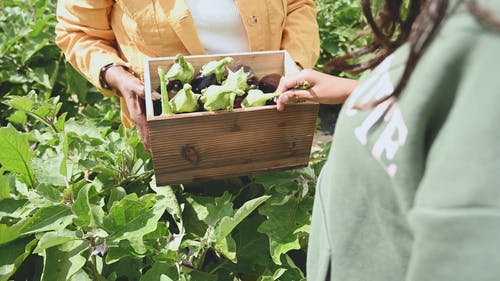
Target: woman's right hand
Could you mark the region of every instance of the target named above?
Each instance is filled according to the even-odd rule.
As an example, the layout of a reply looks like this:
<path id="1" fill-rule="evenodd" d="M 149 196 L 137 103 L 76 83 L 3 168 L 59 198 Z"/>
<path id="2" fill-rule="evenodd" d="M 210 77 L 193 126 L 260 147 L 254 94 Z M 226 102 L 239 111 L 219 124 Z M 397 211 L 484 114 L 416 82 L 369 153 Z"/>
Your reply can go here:
<path id="1" fill-rule="evenodd" d="M 148 150 L 151 150 L 149 139 L 149 131 L 147 126 L 147 122 L 145 108 L 145 88 L 143 82 L 132 74 L 121 67 L 112 67 L 107 70 L 104 77 L 109 86 L 118 91 L 118 92 L 125 100 L 130 117 L 136 126 L 140 137 L 143 143 Z M 158 100 L 162 98 L 159 93 L 152 91 L 152 100 Z"/>
<path id="2" fill-rule="evenodd" d="M 297 73 L 288 76 L 282 77 L 276 91 L 282 93 L 276 100 L 278 110 L 280 111 L 284 110 L 285 104 L 306 101 L 312 101 L 324 104 L 339 104 L 344 102 L 358 84 L 359 82 L 356 80 L 338 77 L 326 74 L 310 69 L 304 69 Z M 308 82 L 310 86 L 306 89 L 298 89 L 297 87 L 304 84 L 304 82 Z"/>

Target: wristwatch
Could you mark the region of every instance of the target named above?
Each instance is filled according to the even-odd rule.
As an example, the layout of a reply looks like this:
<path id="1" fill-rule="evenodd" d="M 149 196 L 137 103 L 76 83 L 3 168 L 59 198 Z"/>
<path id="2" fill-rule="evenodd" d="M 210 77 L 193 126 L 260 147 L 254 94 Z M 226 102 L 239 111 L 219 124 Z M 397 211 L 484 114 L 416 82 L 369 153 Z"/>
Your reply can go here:
<path id="1" fill-rule="evenodd" d="M 100 71 L 99 78 L 100 83 L 102 88 L 107 89 L 111 89 L 111 88 L 105 79 L 105 74 L 108 69 L 118 66 L 123 68 L 127 71 L 133 74 L 132 70 L 131 72 L 130 64 L 126 63 L 125 64 L 121 64 L 114 62 L 113 62 L 102 67 Z"/>

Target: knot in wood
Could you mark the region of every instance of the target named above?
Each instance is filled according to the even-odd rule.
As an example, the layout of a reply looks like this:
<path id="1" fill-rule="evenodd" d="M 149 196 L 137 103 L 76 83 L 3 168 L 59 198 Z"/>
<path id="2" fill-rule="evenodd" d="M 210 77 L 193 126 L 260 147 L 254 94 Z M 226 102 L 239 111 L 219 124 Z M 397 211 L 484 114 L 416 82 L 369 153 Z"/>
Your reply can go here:
<path id="1" fill-rule="evenodd" d="M 229 131 L 232 132 L 236 132 L 241 131 L 241 129 L 239 125 L 238 124 L 234 124 L 230 127 Z"/>
<path id="2" fill-rule="evenodd" d="M 194 146 L 192 145 L 186 145 L 182 148 L 181 153 L 182 157 L 189 162 L 193 164 L 197 164 L 200 160 L 200 156 L 198 152 Z"/>

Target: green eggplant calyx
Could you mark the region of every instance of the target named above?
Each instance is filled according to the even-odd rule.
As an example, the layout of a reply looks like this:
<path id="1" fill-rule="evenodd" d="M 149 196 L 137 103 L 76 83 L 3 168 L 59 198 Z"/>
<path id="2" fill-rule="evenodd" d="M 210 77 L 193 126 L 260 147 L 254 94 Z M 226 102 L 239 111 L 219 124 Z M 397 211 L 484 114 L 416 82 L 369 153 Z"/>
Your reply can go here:
<path id="1" fill-rule="evenodd" d="M 188 62 L 182 54 L 178 54 L 175 59 L 175 63 L 171 66 L 169 70 L 166 74 L 166 78 L 169 80 L 180 80 L 183 84 L 188 83 L 193 79 L 194 75 L 194 68 L 192 64 Z"/>
<path id="2" fill-rule="evenodd" d="M 270 100 L 281 95 L 281 93 L 280 92 L 270 93 L 265 93 L 258 89 L 252 89 L 248 91 L 248 94 L 242 102 L 241 106 L 245 108 L 245 107 L 249 107 L 264 106 L 268 100 Z"/>
<path id="3" fill-rule="evenodd" d="M 167 87 L 167 81 L 165 72 L 162 67 L 158 67 L 158 74 L 160 82 L 160 91 L 161 99 L 162 111 L 162 115 L 169 115 L 173 114 L 173 112 L 169 101 Z"/>
<path id="4" fill-rule="evenodd" d="M 228 69 L 228 75 L 226 79 L 222 84 L 223 85 L 228 87 L 241 94 L 242 96 L 249 88 L 247 82 L 248 76 L 249 78 L 249 73 L 244 71 L 242 67 L 238 71 L 234 72 Z"/>
<path id="5" fill-rule="evenodd" d="M 233 104 L 232 106 L 231 99 L 234 103 L 234 101 L 236 94 L 233 90 L 227 87 L 219 85 L 212 85 L 202 91 L 201 101 L 204 103 L 204 108 L 208 111 L 213 111 L 225 109 L 232 108 Z"/>
<path id="6" fill-rule="evenodd" d="M 235 60 L 231 57 L 224 57 L 223 59 L 214 61 L 211 61 L 206 64 L 202 66 L 200 73 L 203 76 L 208 76 L 212 74 L 215 74 L 216 80 L 220 84 L 224 78 L 226 73 L 226 68 L 224 67 L 228 64 L 233 62 Z"/>
<path id="7" fill-rule="evenodd" d="M 197 94 L 192 91 L 192 87 L 190 84 L 186 83 L 180 91 L 171 99 L 170 103 L 172 107 L 172 111 L 175 113 L 182 113 L 193 112 L 198 109 L 198 101 L 201 95 Z"/>

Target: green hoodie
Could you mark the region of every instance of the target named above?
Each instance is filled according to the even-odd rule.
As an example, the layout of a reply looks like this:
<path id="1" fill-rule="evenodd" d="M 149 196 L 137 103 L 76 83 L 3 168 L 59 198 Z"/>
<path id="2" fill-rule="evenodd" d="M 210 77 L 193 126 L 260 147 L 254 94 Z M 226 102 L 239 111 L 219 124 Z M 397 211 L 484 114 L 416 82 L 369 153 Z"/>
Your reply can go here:
<path id="1" fill-rule="evenodd" d="M 439 33 L 418 64 L 401 96 L 396 100 L 389 100 L 370 110 L 354 110 L 353 105 L 362 104 L 390 93 L 401 75 L 409 48 L 403 47 L 377 67 L 359 86 L 344 105 L 338 121 L 329 158 L 321 173 L 316 191 L 308 253 L 308 281 L 469 281 L 500 280 L 500 33 L 479 22 L 462 5 L 446 19 Z M 500 19 L 500 0 L 477 2 Z M 451 1 L 450 10 L 458 3 Z"/>

